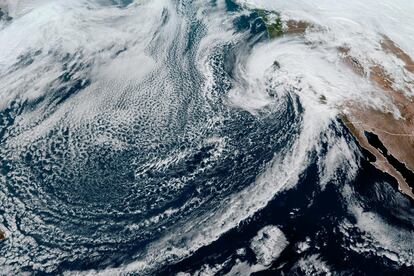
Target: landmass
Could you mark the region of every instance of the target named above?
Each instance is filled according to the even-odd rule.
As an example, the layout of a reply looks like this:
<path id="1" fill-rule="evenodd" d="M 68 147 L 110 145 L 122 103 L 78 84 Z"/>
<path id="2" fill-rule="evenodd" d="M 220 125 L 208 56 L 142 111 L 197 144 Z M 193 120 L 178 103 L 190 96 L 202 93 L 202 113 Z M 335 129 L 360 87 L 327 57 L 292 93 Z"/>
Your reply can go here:
<path id="1" fill-rule="evenodd" d="M 398 109 L 400 113 L 400 117 L 396 118 L 393 113 L 378 110 L 352 102 L 345 104 L 347 112 L 344 112 L 343 120 L 350 130 L 358 140 L 361 146 L 370 151 L 377 159 L 374 164 L 377 168 L 391 175 L 398 181 L 400 190 L 407 195 L 414 199 L 412 188 L 414 177 L 414 105 L 412 97 L 406 96 L 412 93 L 412 84 L 406 83 L 405 91 L 396 89 L 395 81 L 387 73 L 383 67 L 378 64 L 373 64 L 367 73 L 359 64 L 356 58 L 351 56 L 348 49 L 339 49 L 343 56 L 344 60 L 356 74 L 363 76 L 368 76 L 372 83 L 379 87 Z M 414 73 L 414 63 L 412 59 L 390 39 L 384 35 L 381 45 L 384 51 L 391 53 L 401 60 L 405 65 L 405 69 L 409 72 Z M 377 149 L 370 143 L 366 133 L 371 133 L 376 135 L 387 151 Z M 387 155 L 398 160 L 401 164 L 392 164 L 387 157 Z"/>
<path id="2" fill-rule="evenodd" d="M 4 232 L 0 229 L 0 242 L 6 239 L 6 236 Z"/>
<path id="3" fill-rule="evenodd" d="M 297 21 L 293 20 L 283 21 L 282 20 L 279 13 L 275 12 L 271 12 L 266 10 L 256 9 L 255 11 L 264 23 L 266 27 L 269 38 L 272 39 L 280 37 L 284 35 L 291 34 L 303 34 L 307 28 L 313 25 L 309 23 L 304 21 Z"/>
<path id="4" fill-rule="evenodd" d="M 398 89 L 394 79 L 387 73 L 384 67 L 374 62 L 368 69 L 363 67 L 356 56 L 352 56 L 350 49 L 344 46 L 337 49 L 339 55 L 344 64 L 351 68 L 354 73 L 368 80 L 383 91 L 385 96 L 396 106 L 400 114 L 398 118 L 393 113 L 380 110 L 355 102 L 349 101 L 340 105 L 341 114 L 340 118 L 362 147 L 374 156 L 372 164 L 378 169 L 390 175 L 398 182 L 399 190 L 414 200 L 412 188 L 414 183 L 414 103 L 411 96 L 414 92 L 414 84 L 406 81 L 404 89 Z M 256 12 L 266 25 L 270 40 L 286 35 L 300 35 L 305 33 L 307 29 L 313 27 L 312 23 L 290 20 L 284 23 L 277 12 L 265 12 L 261 10 Z M 393 55 L 401 61 L 407 73 L 414 73 L 414 60 L 388 37 L 383 35 L 380 43 L 382 51 Z M 326 104 L 326 97 L 321 95 L 320 102 Z"/>
<path id="5" fill-rule="evenodd" d="M 278 13 L 272 12 L 265 10 L 259 9 L 254 10 L 263 21 L 265 23 L 268 34 L 270 38 L 274 38 L 283 35 L 283 26 L 282 21 Z"/>

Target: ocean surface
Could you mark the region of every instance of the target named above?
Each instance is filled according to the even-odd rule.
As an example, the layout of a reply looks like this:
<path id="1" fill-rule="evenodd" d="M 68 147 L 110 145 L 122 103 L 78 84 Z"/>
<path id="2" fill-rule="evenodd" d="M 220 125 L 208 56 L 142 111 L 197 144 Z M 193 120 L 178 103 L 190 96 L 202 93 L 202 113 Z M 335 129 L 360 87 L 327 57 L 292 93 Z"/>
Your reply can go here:
<path id="1" fill-rule="evenodd" d="M 405 52 L 414 57 L 414 2 L 406 0 L 353 0 L 334 4 L 326 0 L 307 1 L 159 0 L 114 1 L 106 0 L 2 0 L 0 6 L 11 18 L 0 20 L 0 229 L 7 238 L 0 242 L 0 274 L 75 275 L 338 275 L 414 275 L 414 202 L 399 192 L 396 180 L 369 164 L 371 156 L 359 146 L 340 119 L 339 103 L 351 100 L 392 111 L 393 107 L 369 81 L 356 75 L 338 60 L 337 47 L 345 45 L 364 61 L 378 61 L 402 84 L 401 63 L 377 50 L 382 34 L 392 38 Z M 257 9 L 275 11 L 284 19 L 304 20 L 319 25 L 319 29 L 300 38 L 287 36 L 271 40 Z"/>

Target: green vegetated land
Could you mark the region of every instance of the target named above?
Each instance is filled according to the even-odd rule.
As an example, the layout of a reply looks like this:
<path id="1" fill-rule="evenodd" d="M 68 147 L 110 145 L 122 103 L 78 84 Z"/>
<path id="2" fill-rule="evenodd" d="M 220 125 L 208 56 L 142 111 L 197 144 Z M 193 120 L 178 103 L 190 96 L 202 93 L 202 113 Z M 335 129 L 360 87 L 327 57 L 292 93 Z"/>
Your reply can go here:
<path id="1" fill-rule="evenodd" d="M 255 10 L 255 11 L 263 21 L 265 23 L 269 37 L 270 38 L 274 38 L 283 35 L 283 26 L 282 22 L 278 13 L 260 9 Z"/>

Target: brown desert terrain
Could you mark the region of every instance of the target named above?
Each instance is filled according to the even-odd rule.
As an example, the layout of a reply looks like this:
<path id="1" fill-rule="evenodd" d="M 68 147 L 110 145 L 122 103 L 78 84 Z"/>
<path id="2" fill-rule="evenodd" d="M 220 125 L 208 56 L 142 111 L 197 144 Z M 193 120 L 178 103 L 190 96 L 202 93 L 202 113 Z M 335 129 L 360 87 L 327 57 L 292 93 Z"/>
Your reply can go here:
<path id="1" fill-rule="evenodd" d="M 376 158 L 372 162 L 376 168 L 390 175 L 398 182 L 400 191 L 414 200 L 413 188 L 414 182 L 414 103 L 412 98 L 405 95 L 414 93 L 414 83 L 405 83 L 404 91 L 396 89 L 395 81 L 380 64 L 372 63 L 368 70 L 362 66 L 358 59 L 350 54 L 350 49 L 344 46 L 338 48 L 338 54 L 345 64 L 351 68 L 354 73 L 368 80 L 381 90 L 399 110 L 401 115 L 398 119 L 393 114 L 354 102 L 349 101 L 338 107 L 342 110 L 341 119 L 362 147 L 370 152 Z M 414 72 L 414 60 L 387 36 L 382 36 L 380 43 L 381 50 L 396 57 L 402 61 L 404 65 L 402 72 L 410 74 Z M 311 23 L 290 20 L 285 22 L 282 31 L 282 35 L 302 35 L 310 28 L 314 27 Z"/>

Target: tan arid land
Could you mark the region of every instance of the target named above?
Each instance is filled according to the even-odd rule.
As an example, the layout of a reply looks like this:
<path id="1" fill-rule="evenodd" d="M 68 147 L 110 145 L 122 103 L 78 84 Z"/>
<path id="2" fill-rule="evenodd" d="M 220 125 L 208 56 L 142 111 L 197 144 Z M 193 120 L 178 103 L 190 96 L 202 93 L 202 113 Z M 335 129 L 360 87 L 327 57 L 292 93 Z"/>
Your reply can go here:
<path id="1" fill-rule="evenodd" d="M 368 77 L 372 82 L 382 89 L 397 107 L 401 114 L 401 118 L 395 118 L 394 114 L 384 112 L 368 107 L 359 105 L 351 102 L 346 104 L 348 112 L 344 116 L 344 121 L 350 130 L 358 140 L 361 146 L 370 151 L 377 159 L 374 165 L 379 169 L 391 175 L 398 181 L 400 190 L 407 195 L 414 199 L 414 195 L 410 186 L 406 179 L 385 159 L 382 153 L 370 145 L 363 131 L 368 131 L 377 135 L 390 154 L 403 163 L 412 171 L 414 170 L 414 106 L 413 99 L 406 96 L 404 92 L 394 89 L 394 80 L 387 74 L 382 66 L 374 63 L 368 72 L 365 72 L 354 57 L 350 56 L 348 49 L 338 49 L 343 54 L 344 60 L 353 70 L 357 74 Z M 387 37 L 383 37 L 381 44 L 383 50 L 391 53 L 403 61 L 406 70 L 412 73 L 414 72 L 414 61 Z M 413 84 L 406 83 L 407 92 L 412 92 Z"/>
<path id="2" fill-rule="evenodd" d="M 368 80 L 383 91 L 385 96 L 389 98 L 398 109 L 402 117 L 397 118 L 391 113 L 387 113 L 359 103 L 350 101 L 344 103 L 339 106 L 342 112 L 341 119 L 360 144 L 360 146 L 364 148 L 374 155 L 376 159 L 372 164 L 378 169 L 388 174 L 397 180 L 401 192 L 413 199 L 414 195 L 411 187 L 414 183 L 409 183 L 409 180 L 405 179 L 401 172 L 390 163 L 382 152 L 370 144 L 365 134 L 367 132 L 377 135 L 380 141 L 391 155 L 406 166 L 406 168 L 412 172 L 414 171 L 414 103 L 412 98 L 405 95 L 414 94 L 414 83 L 406 82 L 403 90 L 396 89 L 395 81 L 380 64 L 372 63 L 368 70 L 361 65 L 357 57 L 352 56 L 348 47 L 338 47 L 338 54 L 343 62 L 352 69 L 354 73 Z M 389 38 L 383 35 L 380 44 L 383 51 L 392 55 L 401 60 L 404 65 L 404 69 L 409 73 L 414 73 L 414 60 Z M 283 23 L 283 28 L 280 32 L 284 35 L 303 35 L 308 28 L 315 27 L 311 24 L 306 22 L 289 20 Z M 271 35 L 277 32 L 268 32 L 270 38 L 277 38 Z"/>

